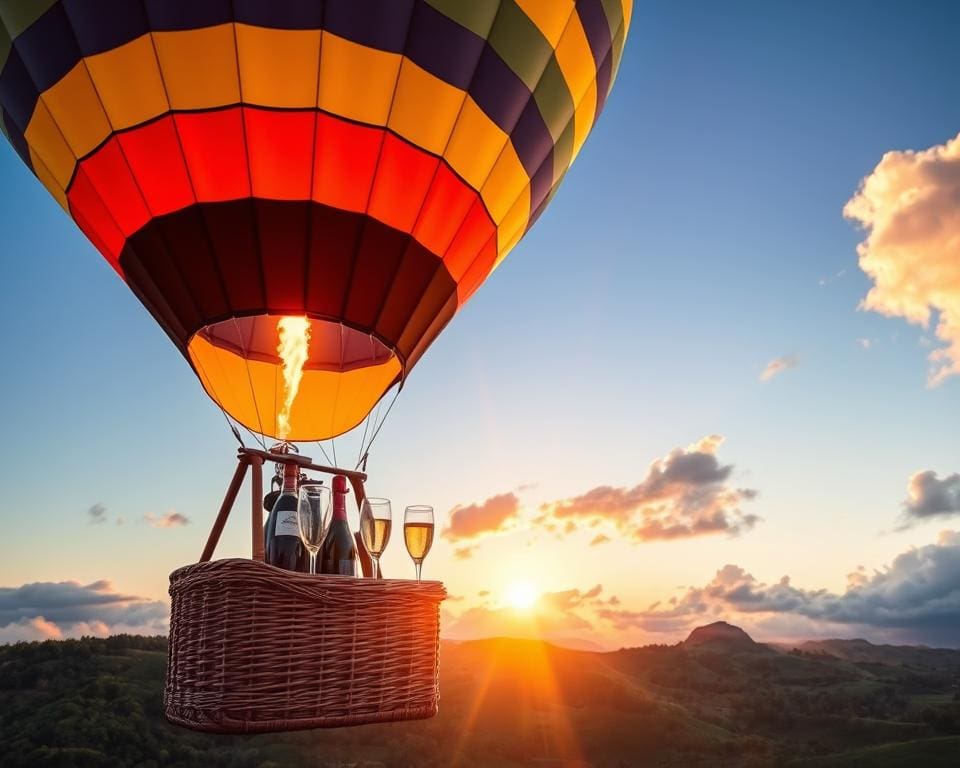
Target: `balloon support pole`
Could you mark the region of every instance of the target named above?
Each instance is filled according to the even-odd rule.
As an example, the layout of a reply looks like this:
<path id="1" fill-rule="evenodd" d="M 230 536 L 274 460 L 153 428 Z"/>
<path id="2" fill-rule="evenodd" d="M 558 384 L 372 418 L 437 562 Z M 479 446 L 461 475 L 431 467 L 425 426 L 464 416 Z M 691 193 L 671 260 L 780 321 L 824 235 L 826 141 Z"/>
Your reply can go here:
<path id="1" fill-rule="evenodd" d="M 267 461 L 285 464 L 294 464 L 303 469 L 330 475 L 343 475 L 350 481 L 359 508 L 365 497 L 364 484 L 368 476 L 363 472 L 315 464 L 308 457 L 292 453 L 280 453 L 244 447 L 238 450 L 238 463 L 200 558 L 200 562 L 208 562 L 212 556 L 248 471 L 252 469 L 251 498 L 251 558 L 255 561 L 264 562 L 263 511 L 263 464 Z M 368 564 L 363 563 L 365 573 Z"/>

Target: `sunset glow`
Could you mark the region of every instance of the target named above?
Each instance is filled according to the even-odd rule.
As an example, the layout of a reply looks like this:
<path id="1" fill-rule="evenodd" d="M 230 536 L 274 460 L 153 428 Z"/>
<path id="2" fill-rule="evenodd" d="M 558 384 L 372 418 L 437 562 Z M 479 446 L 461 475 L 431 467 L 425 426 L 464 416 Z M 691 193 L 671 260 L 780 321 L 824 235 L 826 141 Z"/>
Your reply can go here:
<path id="1" fill-rule="evenodd" d="M 107 2 L 0 0 L 0 300 L 3 533 L 0 566 L 0 768 L 89 763 L 146 766 L 364 765 L 481 768 L 960 766 L 960 98 L 960 0 L 771 3 L 652 0 Z"/>
<path id="2" fill-rule="evenodd" d="M 533 607 L 539 598 L 539 592 L 530 582 L 522 581 L 511 585 L 506 594 L 506 602 L 515 609 L 522 611 L 528 611 Z"/>

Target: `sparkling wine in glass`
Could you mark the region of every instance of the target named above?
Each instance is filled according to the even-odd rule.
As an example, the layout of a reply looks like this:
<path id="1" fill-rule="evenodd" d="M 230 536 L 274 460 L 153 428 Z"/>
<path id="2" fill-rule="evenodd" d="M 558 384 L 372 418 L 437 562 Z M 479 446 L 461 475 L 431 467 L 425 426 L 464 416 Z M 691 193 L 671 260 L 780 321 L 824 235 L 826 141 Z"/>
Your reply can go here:
<path id="1" fill-rule="evenodd" d="M 432 507 L 424 505 L 415 505 L 406 507 L 404 519 L 404 537 L 407 550 L 414 562 L 417 580 L 421 581 L 421 565 L 431 548 L 434 535 L 434 516 Z"/>
<path id="2" fill-rule="evenodd" d="M 331 494 L 329 488 L 319 483 L 304 483 L 299 487 L 297 515 L 300 536 L 310 555 L 310 574 L 317 574 L 316 560 L 318 552 L 323 543 L 330 524 L 331 508 Z"/>
<path id="3" fill-rule="evenodd" d="M 389 541 L 392 524 L 391 504 L 388 499 L 367 497 L 363 500 L 360 521 L 361 538 L 371 558 L 372 564 L 372 578 L 377 579 L 379 575 L 379 559 L 387 545 Z"/>

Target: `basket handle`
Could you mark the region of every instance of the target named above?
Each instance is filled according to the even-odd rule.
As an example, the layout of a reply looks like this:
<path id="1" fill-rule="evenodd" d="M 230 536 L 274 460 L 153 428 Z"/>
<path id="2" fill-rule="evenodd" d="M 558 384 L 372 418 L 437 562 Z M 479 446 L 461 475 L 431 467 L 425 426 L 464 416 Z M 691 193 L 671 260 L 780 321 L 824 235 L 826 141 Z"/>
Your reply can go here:
<path id="1" fill-rule="evenodd" d="M 342 474 L 348 478 L 354 490 L 358 508 L 365 497 L 364 482 L 367 478 L 367 473 L 314 464 L 310 458 L 296 454 L 278 454 L 257 449 L 243 447 L 238 450 L 238 464 L 198 562 L 208 562 L 212 557 L 249 467 L 252 471 L 251 496 L 251 559 L 258 562 L 264 562 L 263 505 L 263 479 L 262 468 L 265 460 L 298 465 L 302 468 L 333 475 Z"/>

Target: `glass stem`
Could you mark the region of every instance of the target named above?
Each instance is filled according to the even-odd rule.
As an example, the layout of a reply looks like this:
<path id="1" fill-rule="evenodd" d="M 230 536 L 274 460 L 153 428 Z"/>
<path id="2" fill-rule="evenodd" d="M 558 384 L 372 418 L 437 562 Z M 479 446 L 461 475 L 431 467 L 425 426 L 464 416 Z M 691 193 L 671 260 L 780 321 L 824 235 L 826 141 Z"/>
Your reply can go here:
<path id="1" fill-rule="evenodd" d="M 372 569 L 372 578 L 377 580 L 379 573 L 379 558 L 377 557 L 371 556 Z"/>
<path id="2" fill-rule="evenodd" d="M 421 574 L 422 560 L 416 560 L 415 563 L 416 578 L 418 582 L 421 580 Z"/>
<path id="3" fill-rule="evenodd" d="M 310 573 L 316 575 L 316 570 L 317 552 L 311 550 L 310 555 Z"/>

